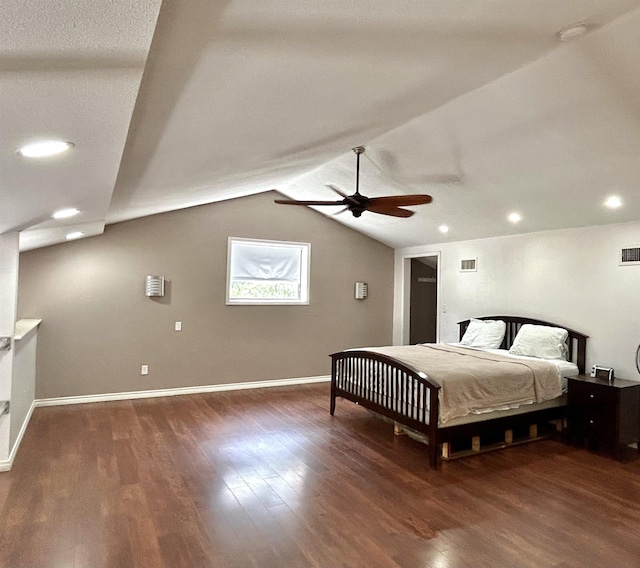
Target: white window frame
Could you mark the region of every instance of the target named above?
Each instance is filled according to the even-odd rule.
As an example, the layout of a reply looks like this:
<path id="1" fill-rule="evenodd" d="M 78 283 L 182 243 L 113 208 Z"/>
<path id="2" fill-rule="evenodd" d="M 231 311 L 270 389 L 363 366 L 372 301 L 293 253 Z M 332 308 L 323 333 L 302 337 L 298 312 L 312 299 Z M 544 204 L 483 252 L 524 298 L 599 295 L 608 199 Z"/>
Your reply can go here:
<path id="1" fill-rule="evenodd" d="M 310 266 L 311 246 L 309 243 L 256 239 L 233 237 L 228 237 L 227 264 L 226 299 L 226 305 L 309 305 L 310 289 Z M 231 298 L 230 295 L 232 280 L 231 269 L 233 249 L 234 243 L 241 243 L 247 245 L 296 248 L 301 251 L 300 277 L 299 284 L 300 297 L 293 299 L 278 298 L 274 299 L 269 299 L 259 298 L 255 299 L 243 298 Z"/>

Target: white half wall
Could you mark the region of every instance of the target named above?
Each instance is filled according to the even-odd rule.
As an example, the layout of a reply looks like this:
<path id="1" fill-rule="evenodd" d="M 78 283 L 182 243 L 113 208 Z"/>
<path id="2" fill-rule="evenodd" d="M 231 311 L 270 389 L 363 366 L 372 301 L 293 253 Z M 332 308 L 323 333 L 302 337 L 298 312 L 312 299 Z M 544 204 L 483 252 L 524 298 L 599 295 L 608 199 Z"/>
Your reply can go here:
<path id="1" fill-rule="evenodd" d="M 17 310 L 19 243 L 17 231 L 0 235 L 0 337 L 9 337 L 13 338 L 14 334 Z M 14 358 L 14 349 L 0 351 L 0 400 L 10 400 Z M 9 455 L 10 425 L 10 416 L 0 416 L 0 462 L 8 459 Z"/>
<path id="2" fill-rule="evenodd" d="M 16 453 L 14 449 L 20 440 L 20 436 L 28 420 L 35 398 L 36 366 L 37 336 L 37 324 L 25 336 L 15 337 L 14 342 L 14 359 L 11 392 L 10 437 L 9 455 Z"/>
<path id="3" fill-rule="evenodd" d="M 420 246 L 396 250 L 394 305 L 394 343 L 401 343 L 404 323 L 404 262 L 407 257 L 440 253 L 440 342 L 458 341 L 458 321 L 477 316 L 496 315 L 520 315 L 558 323 L 590 336 L 587 345 L 587 368 L 594 364 L 615 367 L 615 376 L 633 380 L 640 380 L 635 364 L 635 354 L 640 342 L 640 265 L 618 266 L 620 248 L 640 244 L 640 222 L 544 232 L 502 237 Z M 460 272 L 460 260 L 477 258 L 477 272 Z"/>

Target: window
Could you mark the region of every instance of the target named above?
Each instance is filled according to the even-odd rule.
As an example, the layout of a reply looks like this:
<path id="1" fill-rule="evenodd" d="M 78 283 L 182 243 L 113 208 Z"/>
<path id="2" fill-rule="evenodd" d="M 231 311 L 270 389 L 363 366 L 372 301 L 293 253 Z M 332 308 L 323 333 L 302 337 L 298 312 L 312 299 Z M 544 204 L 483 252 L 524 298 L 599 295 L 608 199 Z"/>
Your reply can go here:
<path id="1" fill-rule="evenodd" d="M 227 290 L 227 304 L 300 304 L 304 305 L 309 303 L 309 276 L 310 244 L 236 238 L 230 237 L 228 243 Z"/>

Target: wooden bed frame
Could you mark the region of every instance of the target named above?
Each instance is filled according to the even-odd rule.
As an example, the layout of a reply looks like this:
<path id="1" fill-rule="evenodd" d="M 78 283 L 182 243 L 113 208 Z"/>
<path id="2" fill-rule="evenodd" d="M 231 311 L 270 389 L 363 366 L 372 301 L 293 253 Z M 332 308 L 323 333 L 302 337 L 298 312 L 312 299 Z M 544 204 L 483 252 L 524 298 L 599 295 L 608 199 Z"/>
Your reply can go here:
<path id="1" fill-rule="evenodd" d="M 332 372 L 330 414 L 334 415 L 337 397 L 345 398 L 392 420 L 397 429 L 404 427 L 417 433 L 427 442 L 430 465 L 437 469 L 441 448 L 445 458 L 449 457 L 450 442 L 463 438 L 472 439 L 472 451 L 479 451 L 480 436 L 503 431 L 506 437 L 502 446 L 512 443 L 513 432 L 523 428 L 528 429 L 528 439 L 537 439 L 537 425 L 566 419 L 566 402 L 541 409 L 530 405 L 507 413 L 495 412 L 487 414 L 481 421 L 476 418 L 466 422 L 455 421 L 453 425 L 439 426 L 439 395 L 440 385 L 418 370 L 385 355 L 362 350 L 352 350 L 332 354 Z M 504 316 L 486 316 L 475 319 L 498 319 L 506 322 L 506 332 L 501 348 L 510 349 L 520 327 L 525 323 L 565 328 L 568 332 L 568 359 L 577 365 L 580 373 L 584 373 L 585 369 L 587 336 L 561 325 L 524 317 Z M 470 320 L 458 322 L 460 339 L 465 332 Z"/>

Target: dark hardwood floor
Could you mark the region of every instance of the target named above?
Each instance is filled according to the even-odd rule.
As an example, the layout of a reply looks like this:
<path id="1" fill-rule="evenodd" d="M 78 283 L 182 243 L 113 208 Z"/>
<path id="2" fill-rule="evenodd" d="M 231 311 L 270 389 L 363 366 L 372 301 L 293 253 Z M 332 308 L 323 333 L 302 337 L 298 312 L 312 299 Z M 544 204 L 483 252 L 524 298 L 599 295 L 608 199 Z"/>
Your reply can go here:
<path id="1" fill-rule="evenodd" d="M 640 567 L 640 460 L 623 463 L 554 441 L 545 441 L 446 463 L 437 471 L 430 470 L 424 446 L 406 437 L 395 437 L 391 426 L 351 403 L 339 400 L 335 417 L 329 416 L 329 385 L 317 385 L 36 409 L 11 472 L 0 474 L 0 566 L 10 568 L 54 568 L 355 567 L 416 568 L 491 567 Z"/>

